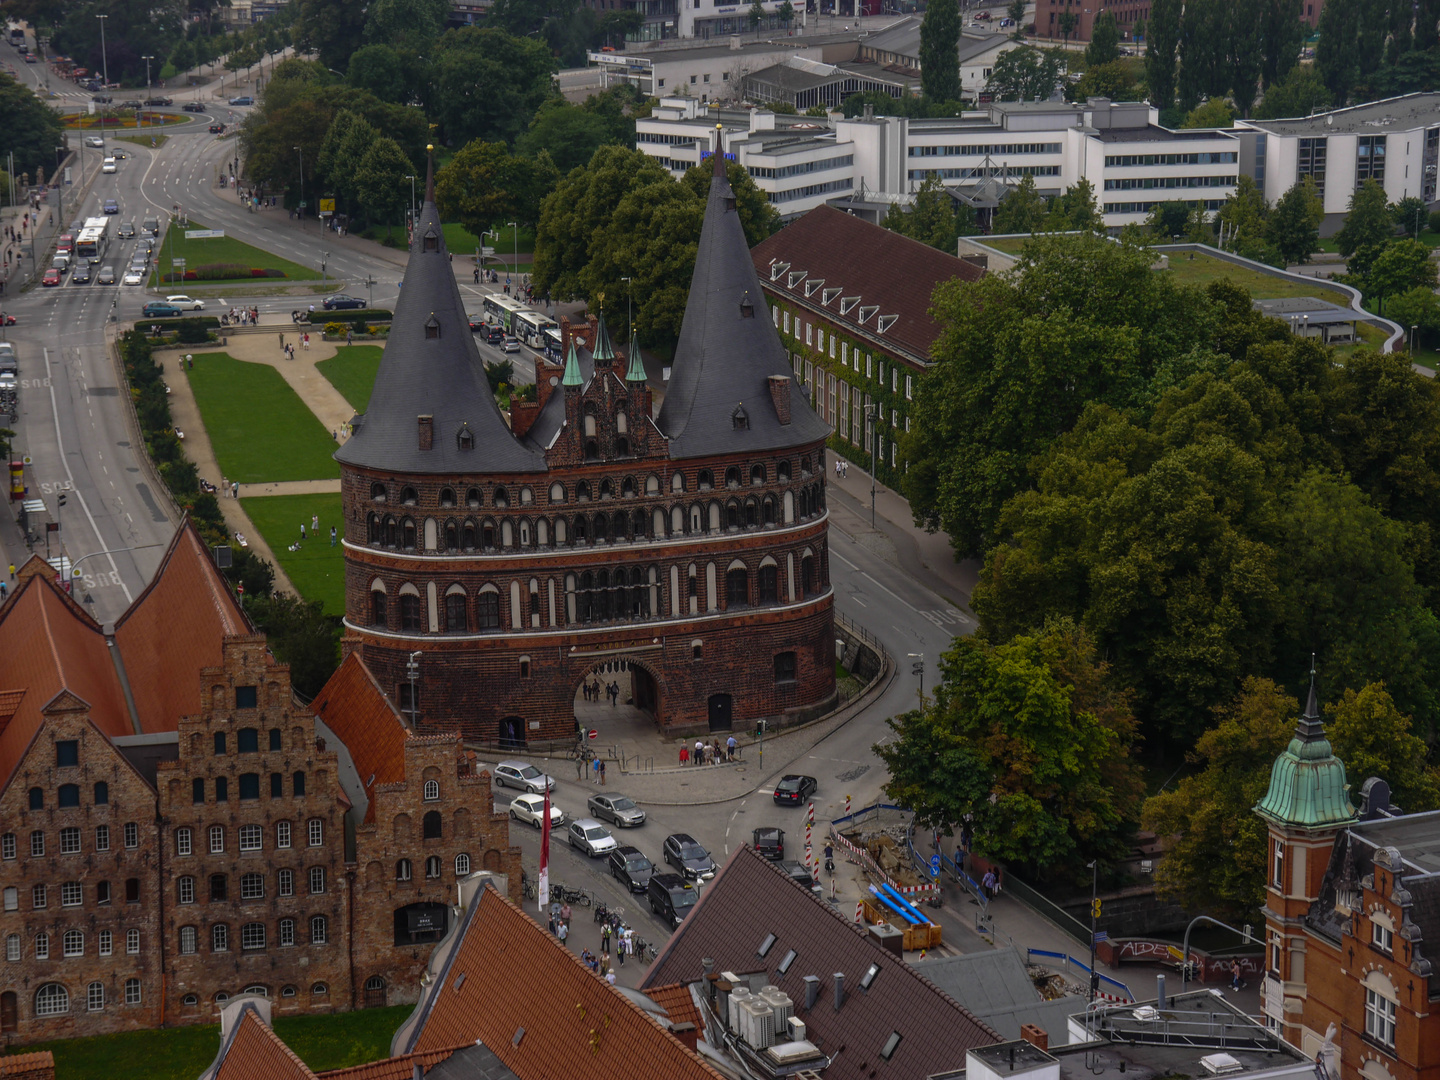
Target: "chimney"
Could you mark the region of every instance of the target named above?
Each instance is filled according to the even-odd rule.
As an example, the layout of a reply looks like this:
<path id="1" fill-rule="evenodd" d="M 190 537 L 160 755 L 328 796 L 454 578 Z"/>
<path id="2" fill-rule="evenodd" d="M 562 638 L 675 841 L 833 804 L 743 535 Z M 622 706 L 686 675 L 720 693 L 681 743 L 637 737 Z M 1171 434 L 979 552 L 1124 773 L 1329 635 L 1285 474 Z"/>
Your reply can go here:
<path id="1" fill-rule="evenodd" d="M 1162 1011 L 1168 1008 L 1166 988 L 1166 978 L 1164 974 L 1157 974 L 1157 1008 Z"/>
<path id="2" fill-rule="evenodd" d="M 669 1029 L 692 1053 L 697 1052 L 698 1044 L 698 1032 L 696 1026 L 693 1022 L 682 1022 L 680 1023 L 670 1023 Z"/>
<path id="3" fill-rule="evenodd" d="M 433 415 L 418 415 L 418 428 L 419 448 L 422 452 L 431 450 L 433 445 Z"/>
<path id="4" fill-rule="evenodd" d="M 702 958 L 702 968 L 704 976 L 708 977 L 714 970 L 715 960 L 709 956 Z"/>
<path id="5" fill-rule="evenodd" d="M 517 438 L 523 438 L 533 425 L 542 406 L 537 402 L 516 401 L 512 399 L 510 407 L 510 424 L 513 435 Z"/>
<path id="6" fill-rule="evenodd" d="M 864 105 L 863 114 L 863 119 L 868 120 L 873 120 L 875 115 L 873 103 L 868 103 Z"/>
<path id="7" fill-rule="evenodd" d="M 1046 1031 L 1033 1024 L 1028 1023 L 1021 1026 L 1021 1038 L 1042 1050 L 1048 1051 L 1048 1035 Z"/>
<path id="8" fill-rule="evenodd" d="M 820 981 L 817 976 L 809 975 L 803 977 L 805 1008 L 808 1011 L 813 1009 L 818 999 Z"/>
<path id="9" fill-rule="evenodd" d="M 840 1010 L 843 1004 L 844 996 L 844 975 L 840 972 L 833 973 L 833 991 L 834 1007 L 836 1011 Z"/>
<path id="10" fill-rule="evenodd" d="M 770 375 L 768 379 L 769 390 L 779 421 L 783 426 L 791 423 L 791 388 L 792 378 L 786 375 Z"/>

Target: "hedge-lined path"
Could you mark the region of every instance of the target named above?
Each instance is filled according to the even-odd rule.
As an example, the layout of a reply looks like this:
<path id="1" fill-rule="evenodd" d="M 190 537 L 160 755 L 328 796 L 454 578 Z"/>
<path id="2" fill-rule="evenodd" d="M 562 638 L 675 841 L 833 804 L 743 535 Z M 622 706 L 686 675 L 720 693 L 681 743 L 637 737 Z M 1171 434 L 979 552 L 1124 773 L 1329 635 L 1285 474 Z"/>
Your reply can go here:
<path id="1" fill-rule="evenodd" d="M 340 444 L 345 442 L 344 426 L 355 416 L 355 410 L 343 395 L 316 368 L 316 363 L 335 357 L 340 346 L 322 340 L 321 325 L 309 326 L 311 338 L 309 350 L 300 347 L 304 330 L 287 321 L 276 324 L 275 333 L 253 333 L 228 336 L 224 351 L 238 361 L 267 365 L 275 369 L 326 429 L 335 433 Z M 281 346 L 281 340 L 295 346 L 295 360 L 287 360 Z"/>

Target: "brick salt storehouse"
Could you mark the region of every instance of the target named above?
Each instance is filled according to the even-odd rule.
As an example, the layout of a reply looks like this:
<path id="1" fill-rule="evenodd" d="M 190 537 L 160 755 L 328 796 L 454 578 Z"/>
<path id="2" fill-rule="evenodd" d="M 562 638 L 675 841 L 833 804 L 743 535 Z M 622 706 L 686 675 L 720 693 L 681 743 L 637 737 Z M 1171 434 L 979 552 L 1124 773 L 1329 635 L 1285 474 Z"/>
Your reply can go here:
<path id="1" fill-rule="evenodd" d="M 627 696 L 664 731 L 691 732 L 792 721 L 820 714 L 835 700 L 834 645 L 825 499 L 826 425 L 811 408 L 771 320 L 723 168 L 712 179 L 689 297 L 667 391 L 657 410 L 640 361 L 618 354 L 603 323 L 567 337 L 564 365 L 536 361 L 537 402 L 515 404 L 507 424 L 489 388 L 450 264 L 430 181 L 413 235 L 405 282 L 367 413 L 354 419 L 354 435 L 339 451 L 346 532 L 346 651 L 357 654 L 419 730 L 459 729 L 472 739 L 511 746 L 573 737 L 575 694 L 588 675 L 628 683 Z"/>

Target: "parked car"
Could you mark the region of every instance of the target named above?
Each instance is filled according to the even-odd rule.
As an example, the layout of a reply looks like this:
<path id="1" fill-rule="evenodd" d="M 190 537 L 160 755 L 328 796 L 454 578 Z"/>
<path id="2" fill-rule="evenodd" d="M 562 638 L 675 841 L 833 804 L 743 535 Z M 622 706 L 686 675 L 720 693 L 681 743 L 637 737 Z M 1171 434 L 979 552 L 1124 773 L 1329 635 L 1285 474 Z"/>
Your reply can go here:
<path id="1" fill-rule="evenodd" d="M 663 847 L 663 857 L 665 862 L 673 866 L 686 880 L 703 881 L 713 877 L 717 868 L 707 850 L 688 834 L 676 833 L 669 836 L 665 839 Z"/>
<path id="2" fill-rule="evenodd" d="M 118 230 L 117 234 L 119 238 L 132 238 L 136 235 L 134 222 L 130 221 L 121 225 Z"/>
<path id="3" fill-rule="evenodd" d="M 223 122 L 216 122 L 211 124 L 208 129 L 210 133 L 222 134 L 226 130 L 226 126 Z"/>
<path id="4" fill-rule="evenodd" d="M 808 802 L 818 790 L 818 781 L 813 777 L 796 774 L 788 774 L 778 783 L 773 796 L 775 803 L 781 805 L 798 805 Z"/>
<path id="5" fill-rule="evenodd" d="M 78 264 L 70 275 L 72 283 L 77 284 L 87 284 L 91 281 L 92 271 L 90 263 L 86 260 L 82 259 Z"/>
<path id="6" fill-rule="evenodd" d="M 147 318 L 166 317 L 176 317 L 182 313 L 180 308 L 168 303 L 158 301 L 154 301 L 144 305 L 142 309 L 142 315 Z"/>
<path id="7" fill-rule="evenodd" d="M 97 278 L 98 283 L 104 285 L 114 285 L 116 280 L 116 270 L 114 266 L 103 266 L 98 273 Z"/>
<path id="8" fill-rule="evenodd" d="M 245 95 L 231 98 L 228 103 L 232 106 L 250 106 L 254 104 L 254 100 L 252 96 Z"/>
<path id="9" fill-rule="evenodd" d="M 596 794 L 587 799 L 587 807 L 591 814 L 598 819 L 608 821 L 619 827 L 632 827 L 642 825 L 646 819 L 646 813 L 637 807 L 632 799 L 622 794 Z"/>
<path id="10" fill-rule="evenodd" d="M 644 893 L 655 871 L 653 863 L 637 848 L 630 846 L 621 846 L 611 852 L 608 863 L 612 877 L 626 885 L 630 891 Z"/>
<path id="11" fill-rule="evenodd" d="M 568 839 L 571 846 L 579 849 L 590 857 L 607 854 L 619 847 L 610 831 L 593 818 L 581 818 L 571 822 L 568 831 Z"/>
<path id="12" fill-rule="evenodd" d="M 173 98 L 163 97 L 154 97 L 146 99 L 145 105 L 150 106 L 171 106 L 173 103 Z"/>
<path id="13" fill-rule="evenodd" d="M 343 294 L 338 294 L 325 298 L 322 302 L 322 307 L 326 310 L 362 309 L 366 306 L 364 300 Z"/>
<path id="14" fill-rule="evenodd" d="M 805 886 L 818 895 L 822 893 L 823 889 L 803 864 L 795 860 L 780 860 L 775 864 L 784 871 L 796 881 Z"/>
<path id="15" fill-rule="evenodd" d="M 127 286 L 137 286 L 142 285 L 145 277 L 144 271 L 133 267 L 127 270 L 121 282 Z"/>
<path id="16" fill-rule="evenodd" d="M 103 148 L 105 145 L 104 139 L 100 136 L 93 135 L 84 137 L 84 146 L 95 148 Z"/>
<path id="17" fill-rule="evenodd" d="M 206 106 L 199 102 L 186 102 L 181 107 L 182 111 L 193 113 L 202 113 L 206 111 Z"/>
<path id="18" fill-rule="evenodd" d="M 554 780 L 529 763 L 511 760 L 498 763 L 492 773 L 494 784 L 500 787 L 512 787 L 532 793 L 540 793 L 554 788 Z"/>
<path id="19" fill-rule="evenodd" d="M 121 210 L 116 199 L 104 199 L 102 206 L 104 214 L 118 214 Z"/>
<path id="20" fill-rule="evenodd" d="M 538 829 L 542 828 L 544 819 L 544 795 L 526 794 L 515 798 L 509 805 L 509 815 L 512 820 L 529 824 Z M 550 808 L 550 822 L 553 830 L 564 823 L 565 815 L 559 807 L 553 804 Z"/>
<path id="21" fill-rule="evenodd" d="M 55 269 L 50 269 L 45 271 L 41 281 L 42 286 L 48 287 L 57 286 L 61 284 L 60 272 Z"/>
<path id="22" fill-rule="evenodd" d="M 756 851 L 768 859 L 779 860 L 784 857 L 784 830 L 774 827 L 759 827 L 752 830 L 752 844 Z"/>
<path id="23" fill-rule="evenodd" d="M 647 890 L 647 895 L 652 912 L 661 917 L 672 930 L 677 928 L 698 900 L 698 890 L 679 875 L 670 873 L 660 873 L 651 876 Z"/>
<path id="24" fill-rule="evenodd" d="M 103 159 L 102 166 L 102 173 L 115 173 L 117 170 L 116 158 L 112 155 Z"/>
<path id="25" fill-rule="evenodd" d="M 171 295 L 166 297 L 167 302 L 183 309 L 194 310 L 205 310 L 205 304 L 203 300 L 194 299 L 186 295 Z"/>

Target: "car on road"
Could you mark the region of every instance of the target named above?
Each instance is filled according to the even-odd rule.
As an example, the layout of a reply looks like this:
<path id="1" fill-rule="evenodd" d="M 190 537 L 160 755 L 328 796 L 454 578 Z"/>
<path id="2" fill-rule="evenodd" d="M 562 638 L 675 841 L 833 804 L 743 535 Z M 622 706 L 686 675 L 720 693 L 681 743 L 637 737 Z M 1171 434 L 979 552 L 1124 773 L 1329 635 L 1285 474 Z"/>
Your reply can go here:
<path id="1" fill-rule="evenodd" d="M 520 343 L 516 337 L 507 335 L 504 339 L 502 349 L 503 353 L 516 353 L 520 352 Z"/>
<path id="2" fill-rule="evenodd" d="M 503 343 L 505 336 L 503 328 L 497 325 L 490 325 L 486 331 L 485 336 L 486 343 L 493 345 Z"/>
<path id="3" fill-rule="evenodd" d="M 93 95 L 91 100 L 95 103 L 108 104 L 113 102 L 113 96 L 105 93 L 97 93 Z"/>
<path id="4" fill-rule="evenodd" d="M 145 277 L 143 269 L 136 269 L 131 266 L 126 272 L 121 282 L 127 286 L 137 286 L 142 285 Z"/>
<path id="5" fill-rule="evenodd" d="M 142 315 L 147 318 L 168 317 L 175 317 L 182 314 L 182 310 L 174 305 L 158 301 L 154 301 L 144 305 L 142 309 Z"/>
<path id="6" fill-rule="evenodd" d="M 509 815 L 512 820 L 527 823 L 540 830 L 544 820 L 544 799 L 543 795 L 526 794 L 516 797 L 509 805 Z M 550 808 L 550 822 L 553 830 L 564 823 L 565 817 L 564 812 L 553 803 Z"/>
<path id="7" fill-rule="evenodd" d="M 611 852 L 608 863 L 611 874 L 616 880 L 626 885 L 630 891 L 644 893 L 655 870 L 653 863 L 637 848 L 630 846 L 620 846 Z"/>
<path id="8" fill-rule="evenodd" d="M 472 333 L 481 333 L 485 331 L 487 327 L 486 323 L 482 317 L 470 317 L 468 321 Z"/>
<path id="9" fill-rule="evenodd" d="M 234 106 L 250 106 L 254 104 L 254 98 L 248 95 L 229 98 L 229 105 Z"/>
<path id="10" fill-rule="evenodd" d="M 117 234 L 119 238 L 132 238 L 136 235 L 134 222 L 130 221 L 121 225 L 118 230 Z"/>
<path id="11" fill-rule="evenodd" d="M 795 860 L 781 860 L 776 863 L 777 867 L 784 871 L 793 879 L 808 888 L 817 895 L 822 893 L 823 889 L 803 864 Z"/>
<path id="12" fill-rule="evenodd" d="M 99 271 L 96 279 L 98 284 L 107 285 L 114 285 L 116 280 L 116 270 L 114 266 L 103 266 Z"/>
<path id="13" fill-rule="evenodd" d="M 127 159 L 128 155 L 125 151 L 117 148 L 110 148 L 108 152 L 109 156 L 113 157 L 116 161 L 125 160 Z"/>
<path id="14" fill-rule="evenodd" d="M 194 113 L 202 113 L 206 111 L 206 106 L 199 102 L 186 102 L 181 107 L 182 111 Z"/>
<path id="15" fill-rule="evenodd" d="M 776 827 L 759 827 L 752 830 L 752 843 L 757 853 L 771 860 L 779 860 L 784 858 L 784 830 Z"/>
<path id="16" fill-rule="evenodd" d="M 102 173 L 114 173 L 117 171 L 116 158 L 112 155 L 105 158 L 102 163 Z"/>
<path id="17" fill-rule="evenodd" d="M 148 106 L 168 106 L 173 105 L 173 99 L 168 97 L 153 97 L 146 99 L 144 104 Z"/>
<path id="18" fill-rule="evenodd" d="M 358 298 L 343 294 L 338 294 L 325 298 L 322 302 L 322 307 L 326 310 L 361 309 L 365 308 L 365 302 Z"/>
<path id="19" fill-rule="evenodd" d="M 143 235 L 149 237 L 154 237 L 158 236 L 159 223 L 158 218 L 152 217 L 143 220 L 141 230 Z"/>
<path id="20" fill-rule="evenodd" d="M 703 881 L 713 877 L 717 868 L 707 850 L 688 834 L 676 833 L 666 837 L 663 847 L 663 860 L 674 867 L 686 880 Z"/>
<path id="21" fill-rule="evenodd" d="M 698 890 L 679 875 L 670 873 L 658 873 L 651 877 L 647 890 L 647 895 L 652 912 L 661 917 L 672 930 L 678 927 L 699 899 Z"/>
<path id="22" fill-rule="evenodd" d="M 522 761 L 508 760 L 497 763 L 492 773 L 494 784 L 500 787 L 512 787 L 532 793 L 541 793 L 554 788 L 554 779 L 543 773 L 533 765 Z"/>
<path id="23" fill-rule="evenodd" d="M 95 148 L 103 148 L 105 145 L 104 139 L 100 136 L 91 135 L 84 138 L 84 146 Z"/>
<path id="24" fill-rule="evenodd" d="M 138 110 L 143 108 L 143 103 L 137 99 L 130 99 L 120 103 L 119 108 L 130 110 Z"/>
<path id="25" fill-rule="evenodd" d="M 59 286 L 61 282 L 60 272 L 55 269 L 50 269 L 45 271 L 41 281 L 42 286 L 48 287 Z"/>
<path id="26" fill-rule="evenodd" d="M 619 827 L 632 827 L 642 825 L 646 819 L 646 813 L 639 808 L 631 798 L 622 794 L 596 794 L 587 799 L 587 808 L 594 817 L 603 821 L 608 821 Z"/>
<path id="27" fill-rule="evenodd" d="M 814 777 L 796 774 L 786 774 L 776 786 L 773 796 L 774 802 L 778 805 L 798 805 L 808 802 L 818 790 L 818 782 Z"/>
<path id="28" fill-rule="evenodd" d="M 104 214 L 117 214 L 121 211 L 117 200 L 113 199 L 104 199 L 102 207 Z"/>
<path id="29" fill-rule="evenodd" d="M 70 276 L 73 284 L 86 284 L 90 282 L 92 274 L 91 266 L 88 261 L 82 259 L 77 265 Z"/>
<path id="30" fill-rule="evenodd" d="M 209 133 L 223 134 L 226 129 L 226 125 L 221 122 L 215 122 L 210 125 L 208 129 Z"/>
<path id="31" fill-rule="evenodd" d="M 609 830 L 593 818 L 580 818 L 570 823 L 568 831 L 568 839 L 571 846 L 579 849 L 591 858 L 609 853 L 617 848 L 618 844 Z"/>
<path id="32" fill-rule="evenodd" d="M 204 300 L 194 299 L 186 295 L 171 295 L 166 297 L 167 302 L 183 309 L 194 310 L 205 310 L 205 305 Z"/>

